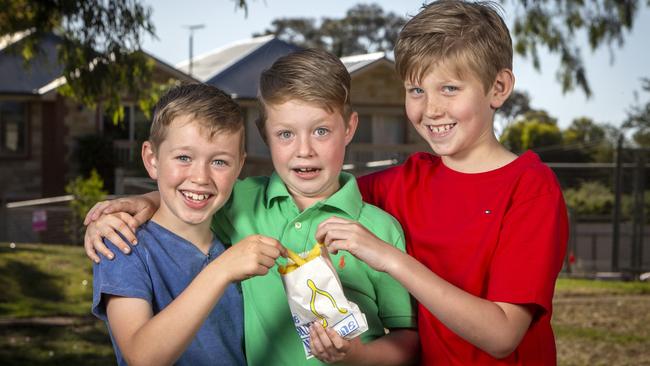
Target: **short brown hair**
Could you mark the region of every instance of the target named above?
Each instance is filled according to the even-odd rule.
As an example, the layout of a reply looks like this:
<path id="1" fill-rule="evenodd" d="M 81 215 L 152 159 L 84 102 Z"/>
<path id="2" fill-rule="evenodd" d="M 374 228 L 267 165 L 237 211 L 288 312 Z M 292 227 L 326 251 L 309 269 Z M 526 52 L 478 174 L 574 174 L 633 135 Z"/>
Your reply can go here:
<path id="1" fill-rule="evenodd" d="M 161 97 L 154 108 L 153 119 L 151 126 L 149 140 L 155 152 L 166 137 L 167 129 L 174 119 L 181 116 L 189 116 L 194 122 L 198 123 L 202 131 L 211 139 L 218 133 L 234 133 L 242 131 L 240 145 L 242 154 L 244 150 L 244 123 L 241 108 L 229 95 L 217 88 L 206 84 L 194 83 L 174 87 Z"/>
<path id="2" fill-rule="evenodd" d="M 424 6 L 418 14 L 408 21 L 399 34 L 395 49 L 396 69 L 402 80 L 420 80 L 438 62 L 448 62 L 460 74 L 467 71 L 473 73 L 483 84 L 485 92 L 489 91 L 499 71 L 506 69 L 512 70 L 512 61 L 513 55 L 512 42 L 508 28 L 499 14 L 500 8 L 498 4 L 491 2 L 468 2 L 460 0 L 440 0 Z"/>
<path id="3" fill-rule="evenodd" d="M 352 111 L 350 97 L 351 76 L 339 58 L 326 51 L 312 48 L 296 51 L 280 58 L 274 62 L 272 66 L 261 74 L 258 99 L 260 116 L 257 121 L 257 126 L 263 138 L 265 138 L 264 128 L 267 116 L 265 108 L 269 104 L 281 104 L 294 99 L 316 105 L 331 112 L 338 111 L 343 117 L 346 124 Z"/>

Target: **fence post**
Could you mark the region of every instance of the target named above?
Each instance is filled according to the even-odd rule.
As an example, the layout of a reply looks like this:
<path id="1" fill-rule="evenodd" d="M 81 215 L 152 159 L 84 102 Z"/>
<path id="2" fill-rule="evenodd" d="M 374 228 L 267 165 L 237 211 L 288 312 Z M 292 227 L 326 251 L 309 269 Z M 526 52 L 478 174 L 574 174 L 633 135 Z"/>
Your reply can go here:
<path id="1" fill-rule="evenodd" d="M 642 152 L 640 150 L 637 155 L 637 167 L 635 171 L 634 204 L 634 226 L 632 247 L 631 254 L 631 263 L 632 271 L 636 273 L 641 271 L 642 260 L 641 260 L 644 230 L 644 204 L 645 170 L 645 158 Z"/>
<path id="2" fill-rule="evenodd" d="M 0 241 L 8 241 L 8 210 L 6 207 L 7 202 L 4 194 L 0 194 Z"/>
<path id="3" fill-rule="evenodd" d="M 622 153 L 623 135 L 621 134 L 618 139 L 616 151 L 615 174 L 614 186 L 615 188 L 615 198 L 613 214 L 613 229 L 611 265 L 613 272 L 617 272 L 619 268 L 619 250 L 620 228 L 621 195 L 622 187 L 621 188 L 622 180 Z"/>

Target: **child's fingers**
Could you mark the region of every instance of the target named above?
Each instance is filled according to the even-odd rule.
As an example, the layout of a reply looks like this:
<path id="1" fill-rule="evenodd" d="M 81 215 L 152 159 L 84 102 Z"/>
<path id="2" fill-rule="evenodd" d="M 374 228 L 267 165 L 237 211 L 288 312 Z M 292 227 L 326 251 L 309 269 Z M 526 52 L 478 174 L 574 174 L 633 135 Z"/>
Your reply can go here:
<path id="1" fill-rule="evenodd" d="M 100 216 L 103 209 L 107 204 L 107 201 L 100 201 L 95 204 L 88 212 L 84 220 L 84 225 L 88 226 L 87 225 L 94 221 Z"/>
<path id="2" fill-rule="evenodd" d="M 327 353 L 331 355 L 332 351 L 335 351 L 335 348 L 330 339 L 328 334 L 325 332 L 325 328 L 321 325 L 316 323 L 312 323 L 310 327 L 310 334 L 314 336 L 315 339 L 317 339 L 323 350 Z"/>
<path id="3" fill-rule="evenodd" d="M 346 346 L 346 342 L 337 332 L 330 328 L 326 328 L 324 329 L 332 343 L 333 346 L 337 351 L 342 352 L 345 350 Z"/>
<path id="4" fill-rule="evenodd" d="M 330 361 L 330 356 L 327 351 L 325 346 L 323 343 L 319 334 L 319 328 L 323 329 L 321 325 L 311 324 L 310 327 L 310 347 L 313 354 L 323 361 L 328 362 Z"/>
<path id="5" fill-rule="evenodd" d="M 88 247 L 84 246 L 84 248 L 88 258 L 94 262 L 97 263 L 101 262 L 99 257 L 92 246 Z"/>
<path id="6" fill-rule="evenodd" d="M 261 235 L 255 235 L 255 240 L 267 246 L 272 247 L 278 250 L 280 255 L 286 258 L 288 254 L 286 248 L 277 240 L 273 238 Z M 277 256 L 274 257 L 277 258 Z"/>
<path id="7" fill-rule="evenodd" d="M 89 245 L 84 245 L 86 250 L 86 254 L 90 257 L 90 253 L 99 253 L 110 260 L 114 259 L 115 256 L 113 252 L 109 250 L 103 242 L 100 236 L 98 239 L 93 239 Z M 98 263 L 99 259 L 95 261 Z"/>
<path id="8" fill-rule="evenodd" d="M 122 235 L 126 239 L 127 243 L 134 245 L 137 244 L 137 240 L 135 232 L 137 226 L 134 219 L 130 215 L 126 213 L 121 212 L 116 214 L 110 215 L 113 216 L 110 224 L 114 231 L 115 231 Z"/>

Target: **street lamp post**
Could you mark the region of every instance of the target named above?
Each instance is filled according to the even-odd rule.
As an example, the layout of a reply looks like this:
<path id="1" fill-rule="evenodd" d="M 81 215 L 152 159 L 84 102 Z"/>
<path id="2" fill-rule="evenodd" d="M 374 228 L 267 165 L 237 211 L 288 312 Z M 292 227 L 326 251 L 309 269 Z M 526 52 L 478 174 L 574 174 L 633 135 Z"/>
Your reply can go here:
<path id="1" fill-rule="evenodd" d="M 197 24 L 193 25 L 183 26 L 188 29 L 189 29 L 190 33 L 189 38 L 189 62 L 188 73 L 191 77 L 192 76 L 193 66 L 193 34 L 195 30 L 203 29 L 206 26 L 203 24 Z"/>

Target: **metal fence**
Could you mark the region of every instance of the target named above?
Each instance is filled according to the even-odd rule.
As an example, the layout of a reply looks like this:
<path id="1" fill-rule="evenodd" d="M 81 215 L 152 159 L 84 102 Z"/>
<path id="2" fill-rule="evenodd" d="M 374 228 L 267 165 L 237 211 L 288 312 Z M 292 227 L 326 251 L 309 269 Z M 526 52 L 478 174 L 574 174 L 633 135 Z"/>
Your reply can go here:
<path id="1" fill-rule="evenodd" d="M 647 211 L 650 206 L 650 193 L 646 196 L 649 179 L 645 176 L 650 172 L 649 165 L 644 162 L 650 160 L 643 156 L 635 160 L 601 164 L 585 163 L 549 163 L 548 165 L 554 170 L 563 189 L 574 188 L 584 181 L 599 181 L 615 193 L 616 200 L 607 212 L 598 217 L 571 214 L 570 238 L 564 271 L 576 274 L 592 274 L 600 272 L 619 272 L 633 276 L 650 271 L 650 216 Z M 71 227 L 78 224 L 71 221 L 72 216 L 66 202 L 55 202 L 50 199 L 10 205 L 3 204 L 0 208 L 0 241 L 58 243 L 72 243 L 81 239 L 71 235 Z M 116 172 L 116 194 L 137 194 L 157 189 L 155 183 L 147 178 L 127 177 L 120 172 Z M 399 159 L 389 159 L 384 161 L 350 163 L 343 168 L 354 174 L 359 175 L 400 163 Z"/>

